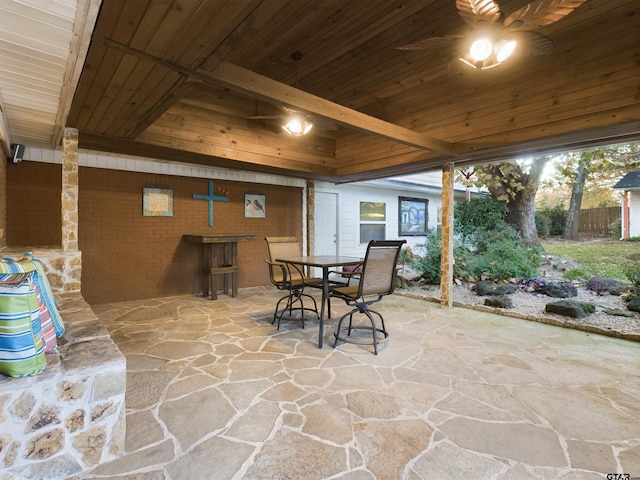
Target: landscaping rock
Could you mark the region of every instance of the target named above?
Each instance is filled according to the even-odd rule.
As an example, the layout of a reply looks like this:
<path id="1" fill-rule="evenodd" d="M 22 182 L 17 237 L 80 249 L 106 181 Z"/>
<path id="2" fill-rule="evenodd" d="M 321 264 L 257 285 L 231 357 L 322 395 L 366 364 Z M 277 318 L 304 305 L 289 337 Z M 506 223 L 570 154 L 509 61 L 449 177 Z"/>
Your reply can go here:
<path id="1" fill-rule="evenodd" d="M 619 281 L 612 279 L 605 278 L 597 276 L 594 276 L 585 283 L 585 288 L 599 295 L 609 294 L 619 296 L 625 293 L 629 289 L 629 285 Z"/>
<path id="2" fill-rule="evenodd" d="M 513 304 L 512 299 L 505 295 L 501 295 L 499 296 L 495 296 L 485 299 L 484 304 L 488 306 L 500 308 L 513 308 Z"/>
<path id="3" fill-rule="evenodd" d="M 398 276 L 402 278 L 408 282 L 416 282 L 420 280 L 422 273 L 415 269 L 407 265 L 398 265 L 399 269 Z"/>
<path id="4" fill-rule="evenodd" d="M 608 288 L 608 292 L 610 295 L 619 296 L 623 295 L 629 291 L 631 285 L 620 282 L 615 282 L 614 280 L 615 283 Z"/>
<path id="5" fill-rule="evenodd" d="M 556 302 L 547 304 L 545 308 L 545 313 L 553 313 L 574 318 L 584 318 L 595 312 L 595 307 L 593 304 L 586 302 L 582 302 L 574 300 L 561 300 Z"/>
<path id="6" fill-rule="evenodd" d="M 617 309 L 604 309 L 603 312 L 609 315 L 618 316 L 622 316 L 630 318 L 634 317 L 635 316 L 634 312 Z"/>
<path id="7" fill-rule="evenodd" d="M 573 297 L 577 296 L 577 288 L 573 283 L 569 282 L 551 282 L 540 286 L 538 289 L 539 292 L 553 298 L 564 298 Z"/>
<path id="8" fill-rule="evenodd" d="M 627 304 L 627 309 L 632 311 L 639 312 L 640 312 L 640 296 L 636 296 L 631 299 Z"/>
<path id="9" fill-rule="evenodd" d="M 480 296 L 499 295 L 505 295 L 513 293 L 517 290 L 517 286 L 514 284 L 497 284 L 492 281 L 484 280 L 486 281 L 480 281 L 476 283 L 475 288 L 476 294 Z"/>

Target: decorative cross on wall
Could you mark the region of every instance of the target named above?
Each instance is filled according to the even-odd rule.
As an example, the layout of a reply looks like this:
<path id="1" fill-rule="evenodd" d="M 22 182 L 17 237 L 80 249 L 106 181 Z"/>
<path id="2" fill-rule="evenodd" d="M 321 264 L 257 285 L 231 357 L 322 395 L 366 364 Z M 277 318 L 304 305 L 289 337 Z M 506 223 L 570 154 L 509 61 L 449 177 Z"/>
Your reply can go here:
<path id="1" fill-rule="evenodd" d="M 204 200 L 208 201 L 208 224 L 211 228 L 213 225 L 213 201 L 222 201 L 227 202 L 229 201 L 228 197 L 224 196 L 218 196 L 214 195 L 214 185 L 212 180 L 209 180 L 208 189 L 208 195 L 193 194 L 193 198 L 197 200 Z"/>

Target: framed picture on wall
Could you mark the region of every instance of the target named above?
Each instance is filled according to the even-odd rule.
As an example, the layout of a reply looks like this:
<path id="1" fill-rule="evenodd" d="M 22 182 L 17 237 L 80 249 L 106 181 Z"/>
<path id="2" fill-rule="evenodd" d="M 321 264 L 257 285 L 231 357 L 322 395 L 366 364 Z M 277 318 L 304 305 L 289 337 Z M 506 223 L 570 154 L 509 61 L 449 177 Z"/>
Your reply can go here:
<path id="1" fill-rule="evenodd" d="M 405 197 L 399 197 L 399 217 L 398 221 L 399 231 L 399 236 L 415 236 L 427 234 L 428 216 L 428 199 Z"/>
<path id="2" fill-rule="evenodd" d="M 266 198 L 264 194 L 245 193 L 245 199 L 244 203 L 245 207 L 245 218 L 266 218 Z"/>
<path id="3" fill-rule="evenodd" d="M 143 187 L 143 216 L 173 216 L 173 191 L 171 188 L 151 187 Z"/>

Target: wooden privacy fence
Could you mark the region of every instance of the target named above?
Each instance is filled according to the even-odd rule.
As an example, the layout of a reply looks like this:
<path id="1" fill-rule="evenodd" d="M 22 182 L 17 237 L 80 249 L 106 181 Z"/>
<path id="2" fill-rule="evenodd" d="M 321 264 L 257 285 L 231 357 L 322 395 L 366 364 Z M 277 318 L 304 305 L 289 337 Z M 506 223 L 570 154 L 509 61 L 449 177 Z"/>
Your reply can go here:
<path id="1" fill-rule="evenodd" d="M 579 233 L 585 233 L 597 235 L 610 235 L 610 225 L 615 222 L 620 220 L 621 215 L 621 211 L 620 207 L 605 207 L 601 208 L 585 209 L 580 211 Z"/>

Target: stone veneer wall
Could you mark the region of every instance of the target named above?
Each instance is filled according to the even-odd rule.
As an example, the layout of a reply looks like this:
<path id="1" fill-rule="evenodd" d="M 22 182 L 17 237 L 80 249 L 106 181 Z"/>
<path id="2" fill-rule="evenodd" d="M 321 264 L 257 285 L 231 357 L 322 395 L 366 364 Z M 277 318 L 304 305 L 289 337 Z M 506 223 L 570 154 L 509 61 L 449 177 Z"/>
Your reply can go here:
<path id="1" fill-rule="evenodd" d="M 50 247 L 52 248 L 40 247 L 33 248 L 25 247 L 8 247 L 0 250 L 0 256 L 18 258 L 27 252 L 31 252 L 37 258 L 42 262 L 47 273 L 47 277 L 52 287 L 53 293 L 80 292 L 81 288 L 82 260 L 81 251 L 64 251 L 59 247 Z"/>
<path id="2" fill-rule="evenodd" d="M 116 458 L 124 453 L 125 417 L 126 360 L 80 293 L 81 252 L 64 252 L 58 249 L 32 249 L 33 254 L 42 261 L 54 290 L 66 331 L 59 340 L 59 354 L 47 355 L 47 366 L 44 372 L 32 377 L 12 378 L 0 375 L 0 473 L 1 479 L 58 479 L 80 474 L 100 463 Z M 28 249 L 5 249 L 0 252 L 3 256 L 19 256 Z"/>

